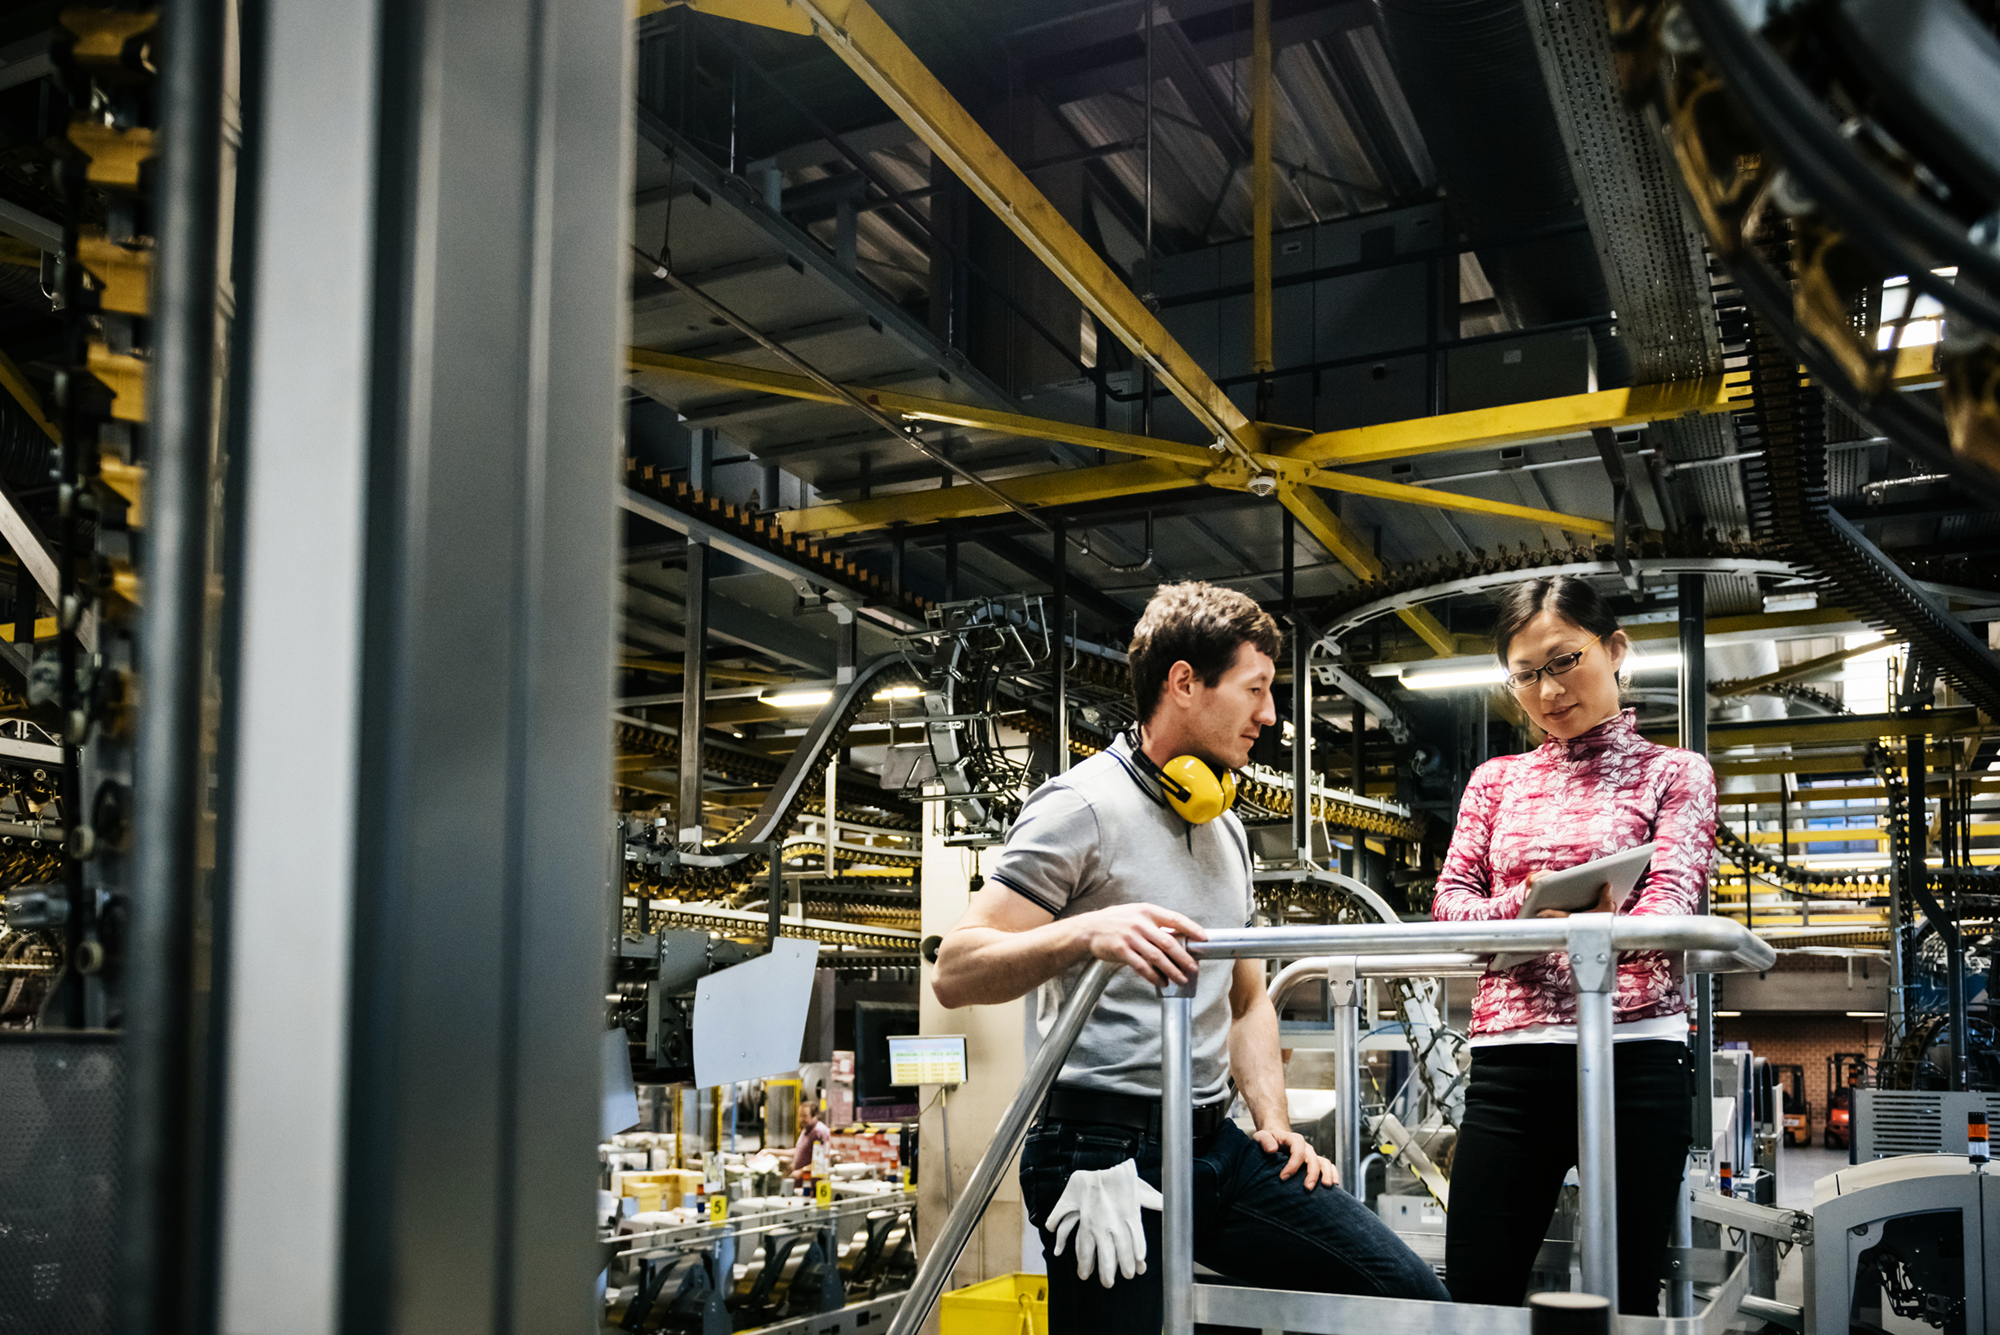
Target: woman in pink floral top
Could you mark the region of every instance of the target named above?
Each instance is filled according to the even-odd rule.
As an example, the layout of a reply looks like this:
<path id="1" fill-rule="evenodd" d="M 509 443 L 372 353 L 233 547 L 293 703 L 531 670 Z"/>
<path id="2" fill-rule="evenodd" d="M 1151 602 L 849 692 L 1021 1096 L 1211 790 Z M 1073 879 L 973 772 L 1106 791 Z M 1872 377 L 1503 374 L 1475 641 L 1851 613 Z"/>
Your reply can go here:
<path id="1" fill-rule="evenodd" d="M 1508 593 L 1496 624 L 1496 650 L 1515 698 L 1548 739 L 1532 752 L 1493 759 L 1474 772 L 1462 796 L 1455 833 L 1436 884 L 1434 918 L 1459 921 L 1515 918 L 1534 878 L 1645 843 L 1657 844 L 1648 871 L 1624 904 L 1613 904 L 1606 886 L 1594 911 L 1669 914 L 1698 913 L 1716 856 L 1714 773 L 1702 756 L 1645 742 L 1619 699 L 1618 673 L 1631 647 L 1603 599 L 1581 578 L 1531 580 Z M 1454 1157 L 1447 1229 L 1447 1282 L 1458 1302 L 1520 1305 L 1565 1176 L 1576 1160 L 1575 1000 L 1566 956 L 1553 953 L 1481 978 L 1473 1005 L 1471 1070 L 1465 1114 Z M 1656 1316 L 1674 1203 L 1693 1131 L 1685 995 L 1676 959 L 1660 952 L 1627 952 L 1619 960 L 1615 1009 L 1620 1311 Z"/>

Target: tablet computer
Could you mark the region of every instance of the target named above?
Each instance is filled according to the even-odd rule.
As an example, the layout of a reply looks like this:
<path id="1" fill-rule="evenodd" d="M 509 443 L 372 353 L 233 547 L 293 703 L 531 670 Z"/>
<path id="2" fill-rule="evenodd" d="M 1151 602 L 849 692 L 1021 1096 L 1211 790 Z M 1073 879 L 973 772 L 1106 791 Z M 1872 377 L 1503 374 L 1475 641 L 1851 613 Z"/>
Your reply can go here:
<path id="1" fill-rule="evenodd" d="M 1599 887 L 1609 884 L 1613 901 L 1622 909 L 1650 862 L 1656 844 L 1649 843 L 1538 877 L 1516 917 L 1525 919 L 1537 917 L 1544 908 L 1575 912 L 1589 910 L 1597 901 Z M 1495 956 L 1490 967 L 1495 970 L 1508 969 L 1538 957 L 1538 953 L 1508 953 Z"/>

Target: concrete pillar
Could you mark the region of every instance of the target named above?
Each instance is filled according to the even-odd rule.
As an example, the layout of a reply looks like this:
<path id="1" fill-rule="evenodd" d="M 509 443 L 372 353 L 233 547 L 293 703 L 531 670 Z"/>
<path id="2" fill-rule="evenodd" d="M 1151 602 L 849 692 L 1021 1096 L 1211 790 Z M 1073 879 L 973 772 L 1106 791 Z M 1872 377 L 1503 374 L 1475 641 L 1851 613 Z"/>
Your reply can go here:
<path id="1" fill-rule="evenodd" d="M 930 985 L 932 966 L 925 962 L 920 977 L 920 1027 L 923 1034 L 962 1034 L 966 1037 L 968 1082 L 947 1094 L 953 1199 L 962 1191 L 1026 1072 L 1028 1035 L 1032 1033 L 1032 997 L 1012 1003 L 947 1010 L 938 1003 Z M 956 923 L 969 904 L 971 876 L 990 864 L 996 850 L 971 850 L 944 845 L 942 802 L 926 802 L 921 875 L 921 931 L 926 936 L 943 933 Z M 1010 1170 L 951 1276 L 950 1290 L 1019 1270 L 1041 1268 L 1038 1246 L 1023 1265 L 1024 1217 L 1017 1172 Z M 924 1253 L 942 1228 L 946 1213 L 945 1131 L 946 1101 L 936 1099 L 937 1087 L 924 1086 L 920 1095 L 922 1103 L 919 1197 L 919 1252 Z M 937 1331 L 934 1312 L 925 1331 Z"/>

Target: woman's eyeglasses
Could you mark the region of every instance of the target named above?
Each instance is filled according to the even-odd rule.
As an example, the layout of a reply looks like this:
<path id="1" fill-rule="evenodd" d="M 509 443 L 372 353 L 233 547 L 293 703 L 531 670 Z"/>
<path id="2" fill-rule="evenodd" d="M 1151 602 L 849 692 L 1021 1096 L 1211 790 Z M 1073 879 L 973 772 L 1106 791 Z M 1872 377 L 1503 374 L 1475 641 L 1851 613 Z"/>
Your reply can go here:
<path id="1" fill-rule="evenodd" d="M 1552 658 L 1538 668 L 1526 669 L 1510 673 L 1504 679 L 1507 686 L 1516 691 L 1527 689 L 1537 684 L 1542 675 L 1561 676 L 1576 668 L 1590 646 L 1586 645 L 1583 649 Z"/>

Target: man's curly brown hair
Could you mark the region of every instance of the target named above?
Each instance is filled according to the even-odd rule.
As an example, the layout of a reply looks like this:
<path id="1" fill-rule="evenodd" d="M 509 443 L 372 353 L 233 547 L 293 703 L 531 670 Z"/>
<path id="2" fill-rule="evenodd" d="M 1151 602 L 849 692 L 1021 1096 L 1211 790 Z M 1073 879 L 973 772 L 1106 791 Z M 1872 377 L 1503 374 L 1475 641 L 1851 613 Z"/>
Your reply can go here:
<path id="1" fill-rule="evenodd" d="M 1248 643 L 1275 661 L 1283 641 L 1275 619 L 1244 593 L 1196 580 L 1161 586 L 1143 611 L 1127 650 L 1139 721 L 1147 722 L 1159 704 L 1169 672 L 1176 662 L 1185 660 L 1205 685 L 1213 688 L 1236 657 L 1240 645 Z"/>

